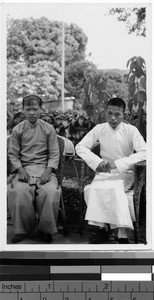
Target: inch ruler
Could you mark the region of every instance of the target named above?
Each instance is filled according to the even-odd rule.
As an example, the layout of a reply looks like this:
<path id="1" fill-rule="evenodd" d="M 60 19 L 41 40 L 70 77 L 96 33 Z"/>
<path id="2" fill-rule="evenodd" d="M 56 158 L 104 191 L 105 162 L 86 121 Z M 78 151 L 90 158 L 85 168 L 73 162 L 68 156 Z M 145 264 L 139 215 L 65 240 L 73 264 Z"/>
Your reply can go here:
<path id="1" fill-rule="evenodd" d="M 154 281 L 90 281 L 81 281 L 76 281 L 0 281 L 0 300 L 154 300 Z"/>

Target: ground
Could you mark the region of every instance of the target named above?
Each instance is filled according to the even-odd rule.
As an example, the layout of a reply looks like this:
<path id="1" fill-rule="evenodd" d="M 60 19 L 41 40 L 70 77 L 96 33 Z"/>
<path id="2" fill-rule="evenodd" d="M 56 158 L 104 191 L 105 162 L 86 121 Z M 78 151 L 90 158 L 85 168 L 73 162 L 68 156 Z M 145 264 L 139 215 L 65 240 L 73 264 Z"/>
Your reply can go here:
<path id="1" fill-rule="evenodd" d="M 76 228 L 70 225 L 68 235 L 63 235 L 62 229 L 60 226 L 58 229 L 59 232 L 56 234 L 54 236 L 52 244 L 89 244 L 90 237 L 94 234 L 95 230 L 93 228 L 93 230 L 89 228 L 91 226 L 85 226 L 84 230 L 82 235 L 80 235 Z M 43 244 L 44 242 L 36 231 L 31 237 L 26 239 L 19 244 Z M 10 222 L 7 227 L 7 243 L 11 245 L 11 240 L 14 234 L 13 233 L 13 224 Z M 144 236 L 145 230 L 144 222 L 140 225 L 139 238 L 139 243 L 144 244 L 144 240 L 145 240 Z M 128 230 L 130 231 L 127 231 L 129 238 L 129 242 L 134 245 L 134 235 L 132 230 Z M 110 240 L 107 244 L 117 244 L 116 240 L 114 240 L 115 232 L 113 232 Z"/>

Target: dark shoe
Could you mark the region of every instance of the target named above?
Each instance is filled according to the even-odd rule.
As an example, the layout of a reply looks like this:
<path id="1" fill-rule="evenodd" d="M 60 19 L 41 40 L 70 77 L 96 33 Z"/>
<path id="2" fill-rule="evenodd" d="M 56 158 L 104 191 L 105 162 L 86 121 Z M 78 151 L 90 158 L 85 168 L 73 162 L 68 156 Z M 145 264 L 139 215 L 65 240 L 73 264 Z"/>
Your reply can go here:
<path id="1" fill-rule="evenodd" d="M 119 238 L 118 240 L 119 244 L 129 244 L 129 240 L 126 238 Z"/>
<path id="2" fill-rule="evenodd" d="M 20 234 L 16 234 L 12 239 L 11 242 L 14 243 L 18 243 L 24 240 L 25 238 L 26 240 L 27 235 L 22 233 L 18 233 Z"/>
<path id="3" fill-rule="evenodd" d="M 93 244 L 100 244 L 108 241 L 109 239 L 109 233 L 103 228 L 104 229 L 99 229 L 97 233 L 91 238 L 90 243 Z"/>
<path id="4" fill-rule="evenodd" d="M 40 233 L 43 240 L 47 243 L 51 243 L 53 238 L 52 239 L 52 235 L 49 233 L 41 233 L 43 232 Z"/>

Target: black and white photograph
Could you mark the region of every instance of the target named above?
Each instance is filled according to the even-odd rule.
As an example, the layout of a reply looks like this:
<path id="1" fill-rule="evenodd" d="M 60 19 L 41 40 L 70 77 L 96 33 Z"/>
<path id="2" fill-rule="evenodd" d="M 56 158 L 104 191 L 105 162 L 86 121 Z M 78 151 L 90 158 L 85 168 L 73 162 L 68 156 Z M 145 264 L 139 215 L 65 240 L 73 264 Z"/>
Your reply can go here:
<path id="1" fill-rule="evenodd" d="M 6 174 L 7 180 L 4 205 L 4 230 L 5 248 L 13 250 L 18 248 L 22 249 L 107 250 L 130 249 L 151 249 L 152 218 L 151 211 L 152 202 L 151 191 L 151 149 L 150 141 L 152 117 L 150 113 L 152 108 L 151 99 L 152 48 L 151 19 L 151 3 L 8 3 L 2 6 L 2 25 L 4 36 L 2 36 L 2 71 L 4 71 L 2 100 L 6 108 L 5 122 L 6 126 Z"/>

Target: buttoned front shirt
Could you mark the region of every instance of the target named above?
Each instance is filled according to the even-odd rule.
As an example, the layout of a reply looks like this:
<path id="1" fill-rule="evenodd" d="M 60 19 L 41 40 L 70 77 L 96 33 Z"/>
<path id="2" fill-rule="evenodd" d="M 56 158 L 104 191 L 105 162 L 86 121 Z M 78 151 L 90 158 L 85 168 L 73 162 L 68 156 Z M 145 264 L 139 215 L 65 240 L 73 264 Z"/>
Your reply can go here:
<path id="1" fill-rule="evenodd" d="M 114 161 L 118 172 L 121 173 L 125 172 L 132 168 L 134 164 L 138 162 L 146 159 L 146 144 L 143 138 L 136 127 L 125 123 L 121 122 L 114 130 L 108 123 L 98 124 L 77 144 L 76 149 L 77 154 L 95 171 L 97 167 L 102 161 L 106 162 L 112 160 Z M 90 150 L 98 141 L 100 144 L 100 158 Z M 133 153 L 135 149 L 136 153 Z"/>
<path id="2" fill-rule="evenodd" d="M 38 119 L 36 123 L 32 124 L 27 120 L 25 120 L 14 127 L 10 138 L 8 155 L 11 162 L 15 169 L 18 169 L 19 167 L 23 167 L 27 168 L 32 175 L 39 176 L 42 171 L 42 167 L 48 167 L 57 168 L 59 161 L 59 149 L 57 137 L 55 130 L 52 125 L 44 121 L 45 120 Z"/>

